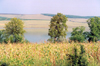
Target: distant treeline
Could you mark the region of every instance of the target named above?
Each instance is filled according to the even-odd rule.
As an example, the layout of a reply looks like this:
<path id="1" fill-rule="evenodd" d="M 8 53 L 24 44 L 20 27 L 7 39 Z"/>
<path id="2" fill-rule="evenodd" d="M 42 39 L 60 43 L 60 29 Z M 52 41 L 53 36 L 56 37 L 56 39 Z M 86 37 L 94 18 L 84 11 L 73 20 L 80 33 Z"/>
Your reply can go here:
<path id="1" fill-rule="evenodd" d="M 11 20 L 11 18 L 3 17 L 0 16 L 0 21 L 5 20 Z M 46 20 L 44 19 L 22 19 L 18 18 L 21 20 Z"/>
<path id="2" fill-rule="evenodd" d="M 71 18 L 87 18 L 85 19 L 91 18 L 96 16 L 82 16 L 70 15 L 65 15 L 66 17 Z M 47 16 L 51 16 L 52 17 L 56 15 L 54 14 L 41 14 Z M 99 15 L 98 17 L 100 17 Z"/>
<path id="3" fill-rule="evenodd" d="M 12 18 L 2 17 L 0 15 L 0 20 L 10 20 Z"/>

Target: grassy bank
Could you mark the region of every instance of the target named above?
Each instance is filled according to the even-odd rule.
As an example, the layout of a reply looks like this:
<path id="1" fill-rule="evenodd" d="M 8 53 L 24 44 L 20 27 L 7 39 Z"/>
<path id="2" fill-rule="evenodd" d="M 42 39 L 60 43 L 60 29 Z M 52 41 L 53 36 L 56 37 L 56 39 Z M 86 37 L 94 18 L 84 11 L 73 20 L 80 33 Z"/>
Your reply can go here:
<path id="1" fill-rule="evenodd" d="M 78 51 L 80 51 L 79 48 L 80 48 L 79 45 L 81 43 L 76 44 L 78 43 L 61 43 L 57 44 L 59 43 L 53 44 L 49 43 L 41 44 L 43 43 L 39 44 L 12 44 L 8 43 L 10 44 L 0 44 L 0 64 L 5 63 L 9 64 L 11 66 L 66 66 L 66 65 L 68 61 L 65 59 L 67 59 L 66 54 L 73 54 L 73 48 L 75 45 L 78 49 Z M 100 62 L 100 58 L 99 60 L 100 54 L 100 50 L 99 46 L 100 48 L 100 43 L 82 43 L 82 46 L 83 44 L 86 51 L 86 55 L 84 56 L 88 59 L 89 63 L 89 66 L 100 66 L 99 64 Z"/>

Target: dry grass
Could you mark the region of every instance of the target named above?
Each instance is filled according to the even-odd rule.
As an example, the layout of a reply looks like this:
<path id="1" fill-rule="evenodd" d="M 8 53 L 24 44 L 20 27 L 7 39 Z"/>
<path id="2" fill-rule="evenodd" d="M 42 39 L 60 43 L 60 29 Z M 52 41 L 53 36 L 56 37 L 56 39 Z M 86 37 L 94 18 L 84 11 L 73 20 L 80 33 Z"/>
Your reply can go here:
<path id="1" fill-rule="evenodd" d="M 88 20 L 86 19 L 79 19 L 69 18 L 66 24 L 68 25 L 68 31 L 71 32 L 72 31 L 72 27 L 73 28 L 81 26 L 84 26 L 86 29 L 86 31 L 89 31 L 88 25 L 86 21 Z"/>
<path id="2" fill-rule="evenodd" d="M 51 21 L 47 20 L 26 20 L 24 21 L 23 21 L 25 25 L 26 28 L 48 28 L 49 26 L 49 22 Z"/>

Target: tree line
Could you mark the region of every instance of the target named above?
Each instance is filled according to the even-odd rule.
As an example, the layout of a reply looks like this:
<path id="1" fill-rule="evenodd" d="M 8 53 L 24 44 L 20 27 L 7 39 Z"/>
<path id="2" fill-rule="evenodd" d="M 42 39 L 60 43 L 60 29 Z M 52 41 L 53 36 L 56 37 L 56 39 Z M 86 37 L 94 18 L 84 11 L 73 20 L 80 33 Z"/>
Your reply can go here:
<path id="1" fill-rule="evenodd" d="M 89 42 L 93 41 L 91 42 L 96 42 L 100 40 L 100 18 L 98 17 L 92 17 L 94 18 L 89 18 L 87 21 L 90 31 L 91 32 L 87 32 L 85 31 L 85 27 L 83 26 L 77 27 L 72 29 L 71 36 L 69 39 L 71 40 L 69 41 L 80 42 L 84 42 L 88 40 Z M 7 42 L 15 43 L 22 42 L 20 43 L 26 42 L 30 42 L 24 38 L 25 29 L 24 31 L 23 27 L 24 29 L 24 22 L 21 20 L 16 18 L 12 18 L 11 21 L 6 24 L 5 25 L 4 30 L 0 30 L 0 43 L 9 43 Z M 51 18 L 48 34 L 50 36 L 50 40 L 49 38 L 48 41 L 53 42 L 61 42 L 66 41 L 66 37 L 67 33 L 66 33 L 68 30 L 67 31 L 68 27 L 66 24 L 66 23 L 68 20 L 66 16 L 60 13 L 56 13 L 58 14 L 54 16 Z"/>
<path id="2" fill-rule="evenodd" d="M 71 40 L 69 41 L 79 42 L 83 42 L 87 41 L 92 42 L 90 41 L 95 42 L 96 42 L 100 40 L 100 18 L 98 17 L 92 17 L 94 18 L 90 18 L 87 20 L 88 26 L 90 30 L 90 32 L 86 32 L 88 31 L 85 32 L 85 28 L 84 26 L 77 27 L 72 29 L 71 36 L 69 39 Z M 61 42 L 66 40 L 66 37 L 67 33 L 66 35 L 67 29 L 68 28 L 66 24 L 67 20 L 67 17 L 64 15 L 60 13 L 56 13 L 58 14 L 52 17 L 54 18 L 51 18 L 49 31 L 48 36 L 49 34 L 50 38 L 48 41 L 53 42 Z"/>

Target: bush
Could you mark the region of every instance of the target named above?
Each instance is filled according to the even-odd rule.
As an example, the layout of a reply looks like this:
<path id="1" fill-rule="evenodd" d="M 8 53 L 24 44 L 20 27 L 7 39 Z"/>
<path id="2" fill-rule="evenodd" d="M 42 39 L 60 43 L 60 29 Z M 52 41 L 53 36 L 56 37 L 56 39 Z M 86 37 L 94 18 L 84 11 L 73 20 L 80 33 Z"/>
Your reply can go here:
<path id="1" fill-rule="evenodd" d="M 28 43 L 29 41 L 28 40 L 24 40 L 24 38 L 20 35 L 16 35 L 18 34 L 14 35 L 6 36 L 6 34 L 3 34 L 3 39 L 2 37 L 0 43 L 2 43 L 3 42 L 7 44 L 8 42 L 13 43 L 24 43 L 22 42 Z"/>
<path id="2" fill-rule="evenodd" d="M 80 42 L 84 42 L 85 40 L 85 36 L 83 31 L 85 30 L 85 27 L 82 26 L 80 27 L 73 28 L 73 32 L 72 30 L 70 40 L 76 42 L 76 41 Z"/>
<path id="3" fill-rule="evenodd" d="M 77 35 L 70 37 L 70 41 L 71 40 L 75 42 L 83 42 L 85 40 L 84 35 Z"/>
<path id="4" fill-rule="evenodd" d="M 14 40 L 16 42 L 20 42 L 24 41 L 23 37 L 21 35 L 17 35 L 16 33 Z"/>
<path id="5" fill-rule="evenodd" d="M 85 51 L 83 45 L 80 45 L 80 49 L 81 51 L 78 56 L 77 48 L 75 46 L 74 48 L 74 52 L 71 56 L 71 54 L 66 54 L 67 57 L 68 55 L 68 59 L 69 61 L 68 66 L 88 66 L 88 62 L 86 58 L 84 57 L 85 55 Z"/>

